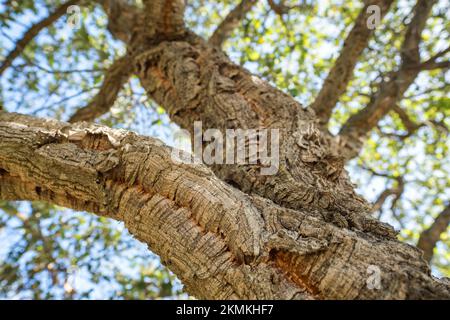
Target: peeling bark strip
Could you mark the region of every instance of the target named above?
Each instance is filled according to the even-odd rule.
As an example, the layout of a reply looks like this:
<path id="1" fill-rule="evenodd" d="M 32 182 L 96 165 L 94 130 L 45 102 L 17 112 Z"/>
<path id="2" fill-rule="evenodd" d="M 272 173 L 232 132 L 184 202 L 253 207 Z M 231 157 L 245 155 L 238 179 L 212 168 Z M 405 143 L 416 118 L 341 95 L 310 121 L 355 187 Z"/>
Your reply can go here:
<path id="1" fill-rule="evenodd" d="M 170 162 L 171 149 L 155 139 L 138 136 L 134 133 L 86 123 L 70 124 L 4 112 L 0 112 L 0 198 L 7 200 L 42 200 L 79 210 L 86 210 L 121 221 L 136 238 L 147 244 L 182 281 L 189 293 L 199 298 L 222 299 L 405 299 L 450 298 L 450 286 L 433 278 L 418 249 L 399 242 L 391 237 L 340 228 L 326 222 L 319 211 L 311 210 L 296 211 L 280 207 L 269 200 L 256 196 L 249 196 L 219 180 L 209 169 L 201 165 L 184 165 Z M 381 272 L 381 290 L 371 290 L 367 285 L 368 271 L 370 266 L 378 266 Z M 374 219 L 369 221 L 377 228 L 383 228 L 382 224 Z"/>
<path id="2" fill-rule="evenodd" d="M 0 77 L 5 70 L 11 66 L 13 62 L 17 57 L 21 55 L 27 45 L 44 29 L 52 24 L 66 13 L 67 9 L 72 5 L 76 4 L 81 0 L 70 0 L 60 6 L 53 12 L 50 15 L 39 22 L 33 25 L 28 29 L 20 40 L 16 43 L 15 47 L 6 57 L 2 62 L 0 66 Z"/>

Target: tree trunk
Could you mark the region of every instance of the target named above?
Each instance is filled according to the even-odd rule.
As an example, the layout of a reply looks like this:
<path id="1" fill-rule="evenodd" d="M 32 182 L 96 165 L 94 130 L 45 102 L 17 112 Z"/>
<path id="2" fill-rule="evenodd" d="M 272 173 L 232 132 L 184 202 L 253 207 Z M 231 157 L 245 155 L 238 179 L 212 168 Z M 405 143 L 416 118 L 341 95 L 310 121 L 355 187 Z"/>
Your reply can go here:
<path id="1" fill-rule="evenodd" d="M 261 169 L 267 164 L 214 164 L 209 168 L 202 164 L 187 164 L 173 160 L 172 149 L 157 140 L 128 132 L 85 123 L 70 124 L 0 111 L 0 198 L 11 200 L 42 200 L 79 210 L 85 210 L 121 221 L 135 237 L 148 245 L 181 280 L 189 293 L 199 298 L 222 299 L 413 299 L 450 298 L 450 284 L 434 279 L 419 249 L 397 241 L 393 228 L 371 217 L 371 207 L 356 192 L 343 166 L 355 134 L 334 137 L 323 128 L 311 108 L 305 109 L 294 99 L 233 63 L 218 47 L 224 40 L 208 42 L 185 28 L 183 19 L 184 1 L 143 0 L 144 9 L 131 6 L 120 0 L 99 0 L 109 17 L 109 31 L 127 45 L 127 55 L 112 66 L 96 99 L 81 111 L 89 119 L 104 112 L 114 101 L 120 88 L 133 70 L 150 97 L 164 108 L 175 123 L 192 132 L 194 121 L 201 121 L 204 129 L 264 129 L 280 130 L 279 169 L 272 175 L 260 175 Z M 382 116 L 389 108 L 374 104 L 368 113 Z M 395 86 L 391 94 L 403 93 L 407 87 Z M 352 65 L 356 62 L 362 46 L 355 49 Z M 348 82 L 352 74 L 348 70 L 343 79 Z M 402 76 L 411 71 L 400 69 Z M 362 44 L 372 32 L 366 32 Z M 361 122 L 357 116 L 352 121 Z"/>
<path id="2" fill-rule="evenodd" d="M 312 202 L 301 209 L 294 210 L 281 207 L 270 200 L 253 194 L 248 195 L 220 180 L 205 165 L 192 165 L 172 161 L 172 150 L 156 139 L 141 137 L 133 133 L 85 123 L 71 124 L 8 113 L 0 111 L 0 198 L 11 200 L 42 200 L 79 210 L 86 210 L 121 221 L 135 237 L 148 245 L 181 280 L 189 293 L 199 298 L 219 299 L 387 299 L 450 298 L 450 286 L 431 277 L 427 263 L 422 259 L 420 250 L 396 240 L 389 228 L 381 223 L 368 217 L 361 218 L 371 231 L 345 228 L 329 222 Z"/>

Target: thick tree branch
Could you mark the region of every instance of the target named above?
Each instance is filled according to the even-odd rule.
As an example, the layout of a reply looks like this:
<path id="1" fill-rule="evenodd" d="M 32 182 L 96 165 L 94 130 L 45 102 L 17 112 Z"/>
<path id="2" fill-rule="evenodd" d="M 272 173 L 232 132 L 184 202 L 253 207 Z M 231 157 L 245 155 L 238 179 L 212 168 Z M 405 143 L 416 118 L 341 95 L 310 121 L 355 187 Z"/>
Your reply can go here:
<path id="1" fill-rule="evenodd" d="M 402 44 L 401 50 L 401 54 L 402 64 L 405 66 L 419 65 L 420 61 L 420 45 L 422 33 L 426 25 L 426 22 L 431 12 L 432 7 L 438 0 L 418 0 L 414 8 L 414 15 L 407 28 L 404 40 Z"/>
<path id="2" fill-rule="evenodd" d="M 298 1 L 301 3 L 294 5 L 286 5 L 284 0 L 277 1 L 273 0 L 268 0 L 268 3 L 270 7 L 277 15 L 282 16 L 290 12 L 291 10 L 296 9 L 311 9 L 313 5 L 309 5 L 306 1 Z"/>
<path id="3" fill-rule="evenodd" d="M 429 228 L 422 232 L 418 241 L 417 247 L 423 250 L 423 256 L 426 261 L 431 262 L 433 256 L 433 252 L 436 244 L 440 239 L 441 234 L 446 231 L 447 228 L 450 224 L 450 204 L 448 204 L 444 210 L 439 214 Z"/>
<path id="4" fill-rule="evenodd" d="M 224 42 L 229 38 L 231 34 L 238 26 L 242 20 L 246 15 L 253 7 L 257 2 L 256 0 L 242 0 L 235 8 L 231 10 L 221 23 L 219 25 L 208 40 L 209 44 L 217 47 L 221 47 Z"/>
<path id="5" fill-rule="evenodd" d="M 45 18 L 37 23 L 32 25 L 25 33 L 20 40 L 17 41 L 14 48 L 6 57 L 2 62 L 0 66 L 0 77 L 6 69 L 11 66 L 13 62 L 17 57 L 21 55 L 27 45 L 44 29 L 52 24 L 66 13 L 68 8 L 72 5 L 76 4 L 81 0 L 69 0 L 60 6 L 54 11 Z"/>
<path id="6" fill-rule="evenodd" d="M 420 58 L 419 45 L 422 32 L 425 27 L 426 21 L 431 12 L 432 7 L 436 0 L 418 0 L 414 8 L 414 15 L 407 28 L 401 50 L 401 55 L 402 61 L 399 70 L 391 72 L 381 83 L 376 94 L 366 107 L 350 117 L 342 127 L 340 131 L 340 137 L 344 140 L 345 148 L 343 153 L 346 159 L 350 159 L 358 155 L 363 145 L 364 138 L 378 123 L 402 98 L 405 92 L 414 81 L 421 70 L 418 66 L 420 65 Z"/>
<path id="7" fill-rule="evenodd" d="M 184 17 L 185 5 L 185 0 L 144 0 L 147 26 L 149 34 L 159 36 L 176 36 L 184 33 L 185 31 Z"/>
<path id="8" fill-rule="evenodd" d="M 336 220 L 336 210 L 342 214 L 339 224 L 349 224 L 352 216 L 353 207 L 365 202 L 353 192 L 353 188 L 343 168 L 338 148 L 332 138 L 321 133 L 315 126 L 314 115 L 308 110 L 303 109 L 296 100 L 254 76 L 244 69 L 230 61 L 227 56 L 194 35 L 190 35 L 183 41 L 166 41 L 151 47 L 136 57 L 136 69 L 142 85 L 152 99 L 165 108 L 172 120 L 192 133 L 194 121 L 202 121 L 204 129 L 215 128 L 224 131 L 230 129 L 272 129 L 280 131 L 280 142 L 279 165 L 275 175 L 258 175 L 263 164 L 221 165 L 214 165 L 213 169 L 217 175 L 225 181 L 231 181 L 245 192 L 254 192 L 271 199 L 277 203 L 296 209 L 311 205 L 321 210 L 334 212 L 329 219 Z M 339 188 L 344 193 L 336 192 Z"/>
<path id="9" fill-rule="evenodd" d="M 194 121 L 201 120 L 206 128 L 229 129 L 261 128 L 281 130 L 280 169 L 272 176 L 262 176 L 258 174 L 265 164 L 212 165 L 213 169 L 226 184 L 201 165 L 193 166 L 174 163 L 170 156 L 171 150 L 152 139 L 89 124 L 72 125 L 9 114 L 1 114 L 0 138 L 0 197 L 8 199 L 44 200 L 81 210 L 91 211 L 124 221 L 131 233 L 149 245 L 186 285 L 187 291 L 199 297 L 216 298 L 423 298 L 449 297 L 448 288 L 431 277 L 427 266 L 416 249 L 396 241 L 393 229 L 370 217 L 368 204 L 356 195 L 343 167 L 336 140 L 316 129 L 314 115 L 300 106 L 293 98 L 274 88 L 233 63 L 221 52 L 190 32 L 177 35 L 150 32 L 139 38 L 122 25 L 128 49 L 135 49 L 135 65 L 142 84 L 150 96 L 167 110 L 172 119 L 183 127 L 191 129 Z M 372 290 L 367 287 L 367 269 L 378 265 L 382 271 L 382 290 Z M 254 192 L 267 198 L 245 194 L 230 185 L 249 193 Z"/>
<path id="10" fill-rule="evenodd" d="M 136 7 L 129 5 L 126 0 L 97 0 L 102 6 L 105 12 L 108 16 L 108 29 L 114 37 L 121 40 L 125 42 L 130 41 L 130 40 L 137 28 L 142 22 L 143 16 Z"/>
<path id="11" fill-rule="evenodd" d="M 372 212 L 377 212 L 375 211 L 381 210 L 388 197 L 393 196 L 395 196 L 393 200 L 393 204 L 392 208 L 394 205 L 400 198 L 404 190 L 404 186 L 403 181 L 396 186 L 397 187 L 389 188 L 387 189 L 382 192 L 374 203 L 372 208 Z"/>
<path id="12" fill-rule="evenodd" d="M 340 142 L 318 129 L 314 115 L 310 109 L 304 109 L 296 100 L 235 64 L 222 52 L 191 32 L 187 32 L 183 37 L 148 39 L 136 38 L 127 45 L 133 48 L 140 48 L 141 53 L 135 56 L 136 71 L 143 86 L 151 98 L 164 108 L 174 122 L 193 133 L 193 125 L 195 121 L 202 121 L 203 129 L 213 128 L 225 132 L 229 129 L 259 129 L 279 131 L 279 152 L 273 153 L 277 163 L 273 165 L 274 172 L 270 175 L 260 175 L 261 169 L 272 165 L 263 162 L 253 163 L 248 162 L 231 165 L 225 164 L 215 164 L 210 166 L 219 178 L 236 186 L 245 193 L 254 193 L 267 198 L 282 206 L 293 209 L 311 208 L 321 211 L 328 221 L 340 227 L 372 232 L 370 224 L 360 222 L 370 210 L 370 205 L 356 193 L 344 169 L 340 151 L 341 147 Z"/>
<path id="13" fill-rule="evenodd" d="M 138 239 L 146 243 L 183 282 L 188 292 L 200 298 L 281 299 L 413 299 L 450 298 L 450 286 L 432 278 L 425 262 L 416 248 L 399 242 L 387 234 L 361 233 L 339 228 L 324 221 L 319 212 L 294 211 L 282 208 L 263 198 L 248 196 L 219 180 L 205 166 L 181 164 L 172 160 L 172 150 L 157 140 L 139 136 L 123 130 L 116 130 L 92 124 L 80 123 L 73 125 L 56 121 L 0 112 L 0 198 L 8 200 L 42 200 L 79 210 L 89 211 L 124 222 L 129 231 Z M 381 288 L 377 291 L 367 286 L 368 267 L 380 267 Z M 377 221 L 367 218 L 379 230 L 387 227 Z"/>
<path id="14" fill-rule="evenodd" d="M 371 13 L 367 11 L 369 7 L 374 5 L 379 7 L 381 18 L 387 13 L 394 0 L 376 0 L 374 1 L 366 1 L 365 5 L 358 16 L 352 29 L 346 39 L 340 54 L 325 80 L 323 85 L 316 98 L 310 106 L 316 113 L 322 125 L 326 125 L 331 117 L 332 111 L 338 101 L 339 97 L 344 93 L 353 75 L 353 71 L 363 51 L 368 45 L 371 36 L 376 29 L 368 27 L 368 19 Z"/>
<path id="15" fill-rule="evenodd" d="M 408 132 L 409 136 L 410 135 L 412 134 L 419 129 L 422 125 L 415 122 L 411 119 L 404 109 L 397 105 L 393 106 L 393 111 L 395 111 L 399 117 Z"/>
<path id="16" fill-rule="evenodd" d="M 450 47 L 448 47 L 427 60 L 426 62 L 421 63 L 420 68 L 424 70 L 430 70 L 440 68 L 449 68 L 450 64 L 450 61 L 438 61 L 438 59 L 444 56 L 448 53 L 450 52 Z"/>
<path id="17" fill-rule="evenodd" d="M 172 120 L 182 127 L 192 132 L 194 121 L 203 121 L 204 129 L 213 128 L 218 129 L 225 133 L 226 129 L 271 129 L 280 131 L 280 149 L 273 156 L 277 163 L 249 163 L 233 165 L 218 164 L 211 167 L 221 179 L 238 187 L 244 192 L 255 193 L 268 198 L 276 203 L 293 209 L 310 208 L 321 211 L 328 221 L 338 226 L 371 232 L 371 224 L 361 223 L 365 215 L 361 210 L 361 206 L 365 207 L 365 212 L 370 212 L 370 205 L 356 194 L 343 166 L 336 140 L 316 129 L 314 115 L 308 110 L 303 109 L 296 100 L 254 76 L 244 69 L 230 61 L 228 57 L 219 50 L 191 32 L 187 32 L 174 38 L 172 35 L 146 33 L 144 37 L 131 37 L 127 43 L 129 52 L 134 51 L 134 66 L 143 86 L 151 98 L 165 108 Z M 269 166 L 275 170 L 273 175 L 260 175 L 260 170 Z"/>
<path id="18" fill-rule="evenodd" d="M 133 58 L 125 56 L 116 60 L 106 72 L 102 86 L 97 94 L 87 106 L 79 109 L 70 117 L 69 122 L 86 121 L 92 121 L 98 117 L 108 112 L 115 102 L 120 91 L 128 80 L 133 70 L 133 68 L 128 61 Z"/>
<path id="19" fill-rule="evenodd" d="M 389 196 L 393 195 L 395 196 L 392 202 L 391 209 L 394 209 L 396 203 L 400 198 L 404 191 L 405 183 L 403 176 L 395 176 L 385 173 L 376 171 L 371 168 L 363 166 L 363 169 L 369 171 L 372 175 L 389 179 L 396 181 L 396 185 L 390 188 L 385 189 L 378 197 L 376 201 L 372 204 L 372 213 L 382 209 L 383 206 Z M 409 161 L 408 159 L 405 165 L 406 166 Z"/>

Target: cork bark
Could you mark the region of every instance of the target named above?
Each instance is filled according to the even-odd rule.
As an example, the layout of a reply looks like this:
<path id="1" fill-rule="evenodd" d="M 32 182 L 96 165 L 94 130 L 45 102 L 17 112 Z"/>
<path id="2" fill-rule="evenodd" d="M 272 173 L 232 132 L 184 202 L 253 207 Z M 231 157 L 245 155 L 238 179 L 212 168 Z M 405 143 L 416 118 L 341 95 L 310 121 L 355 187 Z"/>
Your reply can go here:
<path id="1" fill-rule="evenodd" d="M 433 278 L 420 250 L 398 241 L 393 228 L 371 217 L 371 206 L 357 194 L 344 168 L 344 161 L 350 157 L 349 141 L 360 139 L 358 135 L 344 130 L 340 136 L 332 136 L 324 129 L 311 107 L 305 109 L 296 100 L 235 64 L 219 48 L 186 29 L 183 18 L 184 1 L 172 0 L 143 1 L 143 8 L 134 7 L 121 0 L 101 0 L 109 19 L 109 31 L 126 45 L 125 69 L 112 67 L 111 79 L 105 76 L 106 99 L 95 101 L 91 106 L 100 105 L 103 113 L 131 72 L 136 74 L 149 97 L 164 108 L 172 120 L 181 127 L 192 131 L 194 122 L 201 121 L 204 129 L 276 129 L 281 133 L 278 171 L 273 175 L 259 175 L 264 164 L 216 164 L 209 167 L 202 164 L 189 165 L 172 159 L 172 149 L 155 139 L 87 123 L 64 123 L 0 111 L 0 200 L 41 200 L 123 221 L 131 234 L 144 243 L 180 278 L 188 292 L 197 298 L 222 299 L 450 299 L 449 282 Z M 376 117 L 390 108 L 379 107 L 387 100 L 380 95 L 378 104 L 368 111 Z M 394 79 L 413 79 L 413 70 L 402 68 Z M 389 96 L 402 93 L 407 87 L 394 85 Z M 372 282 L 374 269 L 379 271 L 379 286 Z M 355 61 L 362 48 L 355 51 Z"/>
<path id="2" fill-rule="evenodd" d="M 0 111 L 0 198 L 12 200 L 42 200 L 78 210 L 84 210 L 122 221 L 133 236 L 148 245 L 181 280 L 189 293 L 199 298 L 223 299 L 399 299 L 450 298 L 449 286 L 433 278 L 420 250 L 396 240 L 389 227 L 368 217 L 364 218 L 363 224 L 372 226 L 371 231 L 343 228 L 327 221 L 322 212 L 312 206 L 297 210 L 284 208 L 267 199 L 254 194 L 246 194 L 216 177 L 210 169 L 201 164 L 185 164 L 171 159 L 172 150 L 157 139 L 139 136 L 131 132 L 85 123 L 72 124 Z M 380 269 L 381 286 L 377 289 L 368 285 L 369 272 L 374 265 Z"/>

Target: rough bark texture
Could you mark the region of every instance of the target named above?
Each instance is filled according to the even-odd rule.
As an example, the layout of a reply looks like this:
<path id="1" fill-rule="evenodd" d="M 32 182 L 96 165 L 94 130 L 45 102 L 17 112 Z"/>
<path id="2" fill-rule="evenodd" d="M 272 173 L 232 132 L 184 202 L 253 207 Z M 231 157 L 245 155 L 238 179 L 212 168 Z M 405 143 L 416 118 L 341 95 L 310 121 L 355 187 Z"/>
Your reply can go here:
<path id="1" fill-rule="evenodd" d="M 137 27 L 143 24 L 143 16 L 139 10 L 133 6 L 129 5 L 126 0 L 97 0 L 102 6 L 104 10 L 108 17 L 108 29 L 114 37 L 121 40 L 125 42 L 129 41 L 133 33 Z"/>
<path id="2" fill-rule="evenodd" d="M 171 150 L 156 139 L 144 137 L 122 130 L 117 130 L 86 123 L 71 124 L 0 112 L 0 198 L 12 200 L 43 200 L 78 210 L 86 210 L 124 222 L 129 231 L 137 238 L 147 244 L 184 283 L 188 292 L 200 298 L 359 299 L 450 298 L 449 286 L 432 278 L 420 250 L 399 242 L 389 232 L 384 235 L 341 228 L 325 221 L 320 211 L 312 209 L 295 211 L 278 206 L 271 201 L 254 195 L 247 195 L 220 180 L 204 165 L 187 165 L 171 161 Z M 381 289 L 370 289 L 367 285 L 368 269 L 372 265 L 381 269 Z M 388 229 L 384 224 L 368 218 L 375 229 Z"/>
<path id="3" fill-rule="evenodd" d="M 304 109 L 297 101 L 231 62 L 225 54 L 188 30 L 174 35 L 155 35 L 147 30 L 147 24 L 140 28 L 136 29 L 127 44 L 129 53 L 135 57 L 136 72 L 150 97 L 165 108 L 172 120 L 184 128 L 192 131 L 194 121 L 202 121 L 205 129 L 214 128 L 222 130 L 229 129 L 277 129 L 281 130 L 280 167 L 278 173 L 273 176 L 258 175 L 261 165 L 218 165 L 213 167 L 214 172 L 223 180 L 237 186 L 244 192 L 253 192 L 270 199 L 280 205 L 295 209 L 309 207 L 322 210 L 329 220 L 341 226 L 365 229 L 359 222 L 362 211 L 369 211 L 369 206 L 362 198 L 356 195 L 343 167 L 344 161 L 340 155 L 341 141 L 317 129 L 314 113 L 309 109 Z"/>
<path id="4" fill-rule="evenodd" d="M 416 78 L 420 70 L 416 68 L 409 69 L 405 68 L 396 72 L 391 73 L 380 85 L 376 95 L 372 99 L 367 106 L 357 113 L 351 116 L 340 130 L 340 135 L 345 143 L 345 150 L 344 154 L 347 160 L 356 157 L 362 149 L 366 137 L 371 131 L 386 114 L 393 109 L 403 95 Z"/>
<path id="5" fill-rule="evenodd" d="M 237 186 L 244 192 L 253 192 L 273 200 L 278 204 L 295 209 L 306 207 L 320 209 L 335 223 L 342 226 L 352 226 L 365 229 L 358 221 L 362 208 L 367 205 L 363 199 L 356 195 L 343 167 L 343 160 L 338 156 L 339 148 L 337 142 L 316 129 L 313 113 L 305 109 L 291 97 L 276 89 L 234 64 L 221 52 L 206 45 L 202 40 L 189 35 L 185 41 L 164 41 L 136 56 L 137 70 L 142 84 L 152 98 L 167 110 L 172 120 L 184 128 L 192 131 L 194 121 L 202 121 L 204 128 L 231 129 L 247 129 L 254 128 L 279 129 L 281 134 L 280 163 L 278 173 L 272 176 L 264 176 L 259 174 L 262 165 L 217 165 L 213 167 L 214 172 L 225 181 Z"/>
<path id="6" fill-rule="evenodd" d="M 199 298 L 360 299 L 450 298 L 449 286 L 432 278 L 420 250 L 397 241 L 393 228 L 370 217 L 369 204 L 355 193 L 343 166 L 342 148 L 348 143 L 344 137 L 334 137 L 319 128 L 314 112 L 301 106 L 297 101 L 235 64 L 219 49 L 187 30 L 182 19 L 184 1 L 172 0 L 145 1 L 145 11 L 140 11 L 123 1 L 103 0 L 102 4 L 108 16 L 112 34 L 126 43 L 131 65 L 149 96 L 166 109 L 171 119 L 182 127 L 192 131 L 194 121 L 202 121 L 204 129 L 279 129 L 281 136 L 279 171 L 273 176 L 259 175 L 262 164 L 213 165 L 210 170 L 202 165 L 189 165 L 173 162 L 170 149 L 157 140 L 138 136 L 132 133 L 84 123 L 71 124 L 0 112 L 0 199 L 43 200 L 80 210 L 86 210 L 122 221 L 134 236 L 147 244 L 182 281 L 189 293 Z M 370 289 L 367 282 L 373 267 L 380 268 L 381 289 Z M 406 91 L 399 83 L 392 95 Z M 401 76 L 409 75 L 409 70 L 402 70 Z"/>

